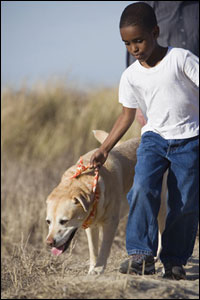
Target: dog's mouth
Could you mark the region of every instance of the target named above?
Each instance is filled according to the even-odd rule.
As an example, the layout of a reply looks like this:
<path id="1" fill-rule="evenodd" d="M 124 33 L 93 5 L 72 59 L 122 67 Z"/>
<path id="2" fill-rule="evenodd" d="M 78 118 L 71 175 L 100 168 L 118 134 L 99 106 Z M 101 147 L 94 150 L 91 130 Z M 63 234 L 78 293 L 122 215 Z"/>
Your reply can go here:
<path id="1" fill-rule="evenodd" d="M 67 250 L 76 232 L 78 228 L 75 228 L 71 233 L 67 241 L 62 245 L 58 247 L 53 247 L 51 250 L 51 252 L 52 254 L 57 256 L 61 254 Z"/>

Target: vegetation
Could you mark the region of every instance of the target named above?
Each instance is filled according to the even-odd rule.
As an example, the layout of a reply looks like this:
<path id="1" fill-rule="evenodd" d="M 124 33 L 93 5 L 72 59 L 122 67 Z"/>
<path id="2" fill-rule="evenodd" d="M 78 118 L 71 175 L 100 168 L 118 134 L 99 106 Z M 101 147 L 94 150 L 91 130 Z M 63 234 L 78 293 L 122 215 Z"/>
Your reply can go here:
<path id="1" fill-rule="evenodd" d="M 25 160 L 35 160 L 41 163 L 49 165 L 54 161 L 61 158 L 70 156 L 70 161 L 77 159 L 78 156 L 90 150 L 98 145 L 93 136 L 92 131 L 94 129 L 110 130 L 114 122 L 121 110 L 121 106 L 118 102 L 117 97 L 117 89 L 113 88 L 102 89 L 85 92 L 68 87 L 61 83 L 57 83 L 53 85 L 47 82 L 46 86 L 39 86 L 32 89 L 23 89 L 16 91 L 9 89 L 3 92 L 2 99 L 2 141 L 3 153 L 10 157 Z M 134 124 L 129 136 L 138 135 L 138 124 Z"/>
<path id="2" fill-rule="evenodd" d="M 125 237 L 126 217 L 121 221 L 112 247 L 105 274 L 100 276 L 88 276 L 89 256 L 86 236 L 83 228 L 78 231 L 69 249 L 62 255 L 54 258 L 44 244 L 47 233 L 46 216 L 46 205 L 45 201 L 48 195 L 59 182 L 64 171 L 78 160 L 80 156 L 99 145 L 92 133 L 92 129 L 101 129 L 109 132 L 122 107 L 118 103 L 116 88 L 105 88 L 82 91 L 72 86 L 67 86 L 61 82 L 51 83 L 47 82 L 44 86 L 39 85 L 31 88 L 22 88 L 17 91 L 10 88 L 2 92 L 2 134 L 1 138 L 2 156 L 1 188 L 2 204 L 1 248 L 2 254 L 2 279 L 1 283 L 2 291 L 2 299 L 162 299 L 199 299 L 198 262 L 198 237 L 197 239 L 194 254 L 187 267 L 188 279 L 185 283 L 162 280 L 161 275 L 162 265 L 158 262 L 156 266 L 158 273 L 152 276 L 137 276 L 120 274 L 118 270 L 120 262 L 127 258 L 125 243 Z M 135 122 L 126 134 L 124 139 L 140 135 L 140 126 Z"/>
<path id="3" fill-rule="evenodd" d="M 22 298 L 26 297 L 35 298 L 40 297 L 35 291 L 35 283 L 42 280 L 44 284 L 46 276 L 59 273 L 61 266 L 60 260 L 53 260 L 45 245 L 45 238 L 47 233 L 45 201 L 48 195 L 58 183 L 64 171 L 78 160 L 79 156 L 91 150 L 99 145 L 93 136 L 92 129 L 99 129 L 109 131 L 121 110 L 121 105 L 118 104 L 116 88 L 97 89 L 89 91 L 82 91 L 71 86 L 66 86 L 61 82 L 51 83 L 47 82 L 44 86 L 39 85 L 31 88 L 23 88 L 16 90 L 10 88 L 2 91 L 2 101 L 1 105 L 2 113 L 2 134 L 1 138 L 2 162 L 2 189 L 1 193 L 2 199 L 2 287 L 4 298 Z M 135 127 L 138 132 L 138 125 L 134 124 L 125 138 L 131 135 Z M 86 246 L 86 259 L 88 255 L 86 236 L 83 242 Z M 82 272 L 86 274 L 87 267 L 83 267 Z M 43 290 L 44 298 L 48 297 Z M 66 261 L 70 261 L 69 256 Z M 80 269 L 80 261 L 78 264 Z"/>

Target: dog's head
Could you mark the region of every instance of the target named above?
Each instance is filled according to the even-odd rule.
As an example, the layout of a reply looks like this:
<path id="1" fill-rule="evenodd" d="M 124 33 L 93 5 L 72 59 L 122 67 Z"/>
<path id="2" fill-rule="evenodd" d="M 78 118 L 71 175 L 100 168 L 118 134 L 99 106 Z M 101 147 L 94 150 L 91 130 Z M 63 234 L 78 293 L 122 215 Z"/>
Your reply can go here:
<path id="1" fill-rule="evenodd" d="M 93 171 L 90 171 L 85 174 L 81 175 L 80 177 L 71 179 L 69 176 L 69 172 L 66 172 L 63 177 L 61 182 L 52 192 L 47 199 L 47 215 L 46 220 L 49 226 L 49 232 L 46 241 L 48 245 L 52 247 L 52 253 L 55 255 L 59 255 L 65 251 L 69 246 L 78 228 L 80 228 L 89 214 L 91 205 L 93 201 L 92 184 L 94 175 Z"/>

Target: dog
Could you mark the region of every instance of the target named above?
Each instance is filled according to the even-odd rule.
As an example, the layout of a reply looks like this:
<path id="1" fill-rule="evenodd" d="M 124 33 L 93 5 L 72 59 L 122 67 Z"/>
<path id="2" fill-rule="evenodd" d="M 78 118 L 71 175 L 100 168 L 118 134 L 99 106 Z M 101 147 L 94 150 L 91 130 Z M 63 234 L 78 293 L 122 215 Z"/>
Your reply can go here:
<path id="1" fill-rule="evenodd" d="M 98 182 L 97 186 L 98 190 L 98 201 L 96 210 L 93 214 L 92 223 L 85 229 L 87 236 L 89 249 L 90 261 L 89 274 L 100 274 L 104 272 L 111 248 L 120 219 L 122 217 L 128 214 L 128 207 L 127 194 L 132 186 L 134 175 L 134 169 L 136 162 L 136 151 L 140 143 L 140 138 L 133 138 L 124 142 L 120 142 L 111 150 L 105 163 L 100 169 Z M 83 226 L 93 210 L 94 198 L 94 193 L 92 190 L 92 186 L 95 174 L 93 169 L 87 169 L 79 176 L 74 176 L 77 171 L 77 164 L 67 170 L 63 175 L 60 182 L 47 198 L 47 216 L 46 220 L 49 226 L 49 231 L 46 242 L 51 248 L 53 255 L 59 255 L 67 249 L 77 230 Z M 165 226 L 166 210 L 166 176 L 163 176 L 162 198 L 158 221 L 160 234 L 162 234 Z M 108 135 L 105 131 L 97 130 L 94 133 L 96 139 L 102 143 Z M 85 165 L 89 164 L 91 156 L 96 149 L 85 154 L 82 158 Z M 102 240 L 99 252 L 99 234 L 100 228 L 102 231 Z M 162 245 L 159 241 L 159 249 Z"/>

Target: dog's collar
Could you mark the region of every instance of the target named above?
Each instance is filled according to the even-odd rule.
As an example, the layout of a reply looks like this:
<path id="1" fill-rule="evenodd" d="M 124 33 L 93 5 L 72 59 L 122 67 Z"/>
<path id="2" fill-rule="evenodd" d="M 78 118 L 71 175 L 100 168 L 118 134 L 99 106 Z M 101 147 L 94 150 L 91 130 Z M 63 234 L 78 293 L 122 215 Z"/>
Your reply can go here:
<path id="1" fill-rule="evenodd" d="M 93 220 L 96 215 L 97 207 L 100 196 L 100 192 L 99 187 L 97 184 L 94 196 L 94 199 L 92 209 L 89 215 L 86 219 L 82 225 L 82 228 L 85 229 L 86 229 L 92 224 Z"/>
<path id="2" fill-rule="evenodd" d="M 94 179 L 92 186 L 92 190 L 94 194 L 94 197 L 92 209 L 89 215 L 82 225 L 82 229 L 86 229 L 91 225 L 94 218 L 96 214 L 97 207 L 100 196 L 100 191 L 98 185 L 99 171 L 97 170 L 95 170 L 95 174 Z M 74 175 L 70 177 L 71 179 L 76 178 L 79 176 L 90 167 L 90 165 L 84 166 L 82 157 L 80 157 L 77 168 L 76 172 Z"/>

